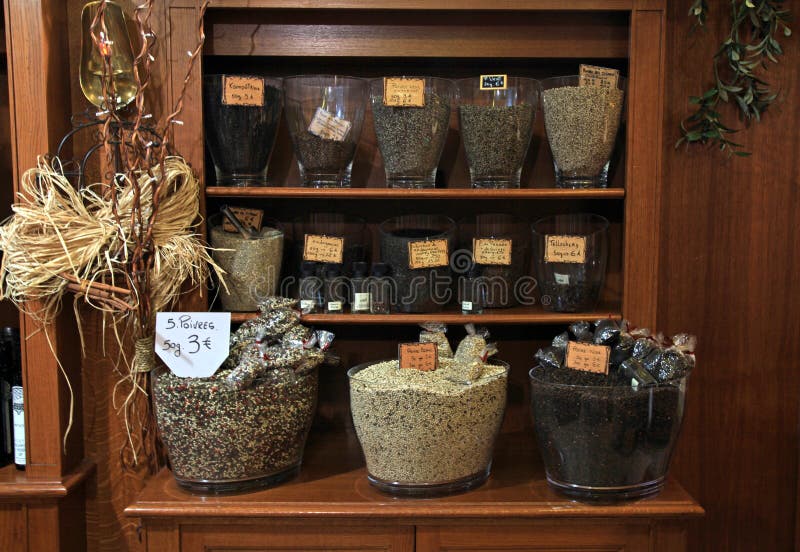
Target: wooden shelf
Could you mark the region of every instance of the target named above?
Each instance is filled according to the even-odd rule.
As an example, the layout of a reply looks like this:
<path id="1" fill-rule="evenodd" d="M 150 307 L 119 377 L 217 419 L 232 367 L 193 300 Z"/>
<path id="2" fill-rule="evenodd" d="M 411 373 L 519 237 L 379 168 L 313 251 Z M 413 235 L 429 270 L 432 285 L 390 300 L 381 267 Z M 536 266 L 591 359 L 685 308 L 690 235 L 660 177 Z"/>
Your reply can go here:
<path id="1" fill-rule="evenodd" d="M 505 189 L 501 190 L 460 188 L 436 189 L 355 188 L 315 188 L 293 187 L 214 187 L 205 188 L 206 196 L 213 197 L 297 198 L 316 199 L 436 199 L 495 200 L 522 199 L 562 200 L 577 199 L 619 199 L 625 197 L 625 190 L 621 188 L 593 189 L 567 189 L 549 188 Z"/>
<path id="2" fill-rule="evenodd" d="M 546 312 L 538 306 L 491 310 L 479 315 L 465 315 L 452 310 L 436 313 L 408 314 L 399 313 L 385 314 L 308 314 L 301 317 L 303 323 L 338 325 L 368 325 L 372 324 L 393 325 L 414 324 L 431 321 L 435 321 L 451 324 L 465 324 L 470 322 L 484 324 L 563 324 L 581 320 L 595 320 L 607 318 L 618 320 L 622 318 L 620 310 L 606 307 L 587 312 L 573 313 Z M 257 317 L 257 313 L 232 313 L 231 322 L 238 323 Z"/>
<path id="3" fill-rule="evenodd" d="M 311 517 L 388 519 L 409 521 L 442 518 L 595 518 L 614 517 L 618 519 L 689 516 L 703 516 L 703 510 L 676 481 L 670 479 L 661 493 L 655 497 L 613 505 L 593 505 L 565 499 L 549 489 L 533 439 L 532 430 L 501 435 L 495 451 L 492 474 L 487 483 L 477 489 L 460 495 L 425 500 L 396 498 L 381 493 L 369 485 L 358 443 L 341 435 L 311 433 L 300 475 L 296 479 L 274 488 L 246 494 L 223 496 L 197 496 L 182 490 L 175 482 L 170 472 L 165 469 L 150 481 L 134 503 L 125 510 L 127 516 L 148 518 L 201 517 Z"/>
<path id="4" fill-rule="evenodd" d="M 0 501 L 9 499 L 26 500 L 33 499 L 65 497 L 71 490 L 79 485 L 91 475 L 95 468 L 95 463 L 88 461 L 84 461 L 71 472 L 60 480 L 41 480 L 28 478 L 26 472 L 18 470 L 13 464 L 0 469 Z"/>

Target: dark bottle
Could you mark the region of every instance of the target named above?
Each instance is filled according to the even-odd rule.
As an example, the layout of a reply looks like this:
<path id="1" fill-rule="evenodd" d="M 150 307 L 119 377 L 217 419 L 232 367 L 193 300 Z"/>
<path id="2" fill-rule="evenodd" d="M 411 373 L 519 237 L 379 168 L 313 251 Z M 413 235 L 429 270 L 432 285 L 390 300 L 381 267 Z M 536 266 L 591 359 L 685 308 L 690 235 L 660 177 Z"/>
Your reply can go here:
<path id="1" fill-rule="evenodd" d="M 368 263 L 364 262 L 355 262 L 353 265 L 353 275 L 351 279 L 351 294 L 350 298 L 351 306 L 351 313 L 370 313 L 370 293 L 367 284 Z"/>
<path id="2" fill-rule="evenodd" d="M 3 354 L 4 362 L 10 371 L 12 407 L 13 445 L 14 462 L 18 470 L 24 470 L 26 465 L 26 444 L 25 439 L 24 404 L 19 330 L 12 327 L 7 327 L 2 330 Z"/>
<path id="3" fill-rule="evenodd" d="M 12 373 L 9 362 L 11 358 L 10 353 L 6 344 L 5 340 L 0 339 L 0 467 L 7 465 L 12 461 L 13 457 L 12 403 L 11 396 L 11 377 Z"/>
<path id="4" fill-rule="evenodd" d="M 377 263 L 373 266 L 371 276 L 368 281 L 367 286 L 370 293 L 370 312 L 373 314 L 386 314 L 390 313 L 392 296 L 392 282 L 388 275 L 390 267 L 385 263 Z"/>
<path id="5" fill-rule="evenodd" d="M 299 297 L 301 310 L 305 313 L 315 313 L 322 312 L 324 307 L 323 286 L 323 282 L 321 278 L 316 275 L 317 264 L 313 262 L 306 261 L 301 264 L 301 274 L 299 284 Z"/>
<path id="6" fill-rule="evenodd" d="M 465 276 L 462 276 L 459 280 L 459 300 L 462 314 L 482 314 L 488 299 L 488 285 L 486 281 L 482 276 L 482 267 L 474 263 Z"/>
<path id="7" fill-rule="evenodd" d="M 324 281 L 323 285 L 324 291 L 324 312 L 328 314 L 339 314 L 343 313 L 347 292 L 346 284 L 344 280 L 341 276 L 341 267 L 337 264 L 326 264 L 324 272 Z"/>

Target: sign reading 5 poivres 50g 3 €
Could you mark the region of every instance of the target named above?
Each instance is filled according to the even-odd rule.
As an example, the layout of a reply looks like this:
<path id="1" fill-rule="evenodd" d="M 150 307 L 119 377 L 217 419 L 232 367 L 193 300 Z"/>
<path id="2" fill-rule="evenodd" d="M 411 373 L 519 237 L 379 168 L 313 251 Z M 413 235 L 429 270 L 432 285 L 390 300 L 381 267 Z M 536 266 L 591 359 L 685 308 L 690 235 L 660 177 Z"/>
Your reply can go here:
<path id="1" fill-rule="evenodd" d="M 173 373 L 180 377 L 191 377 L 200 378 L 212 376 L 226 359 L 229 353 L 231 316 L 229 312 L 159 312 L 156 316 L 155 352 Z"/>

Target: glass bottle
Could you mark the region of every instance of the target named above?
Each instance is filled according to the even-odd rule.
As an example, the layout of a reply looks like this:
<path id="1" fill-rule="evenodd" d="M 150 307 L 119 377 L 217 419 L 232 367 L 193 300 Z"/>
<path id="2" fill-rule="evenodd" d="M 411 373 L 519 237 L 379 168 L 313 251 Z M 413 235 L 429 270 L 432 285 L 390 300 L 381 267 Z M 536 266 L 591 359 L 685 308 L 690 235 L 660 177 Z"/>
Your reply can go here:
<path id="1" fill-rule="evenodd" d="M 488 295 L 488 286 L 486 281 L 482 276 L 482 267 L 476 264 L 471 267 L 465 276 L 462 276 L 459 280 L 459 300 L 462 314 L 482 314 L 487 303 Z"/>
<path id="2" fill-rule="evenodd" d="M 324 306 L 323 287 L 323 280 L 316 275 L 317 266 L 315 262 L 306 261 L 301 264 L 301 274 L 299 282 L 299 292 L 300 306 L 303 313 L 317 313 L 322 312 Z"/>
<path id="3" fill-rule="evenodd" d="M 353 275 L 351 279 L 351 313 L 370 313 L 370 293 L 367 284 L 368 263 L 364 262 L 357 262 L 353 264 Z"/>
<path id="4" fill-rule="evenodd" d="M 10 463 L 13 458 L 12 404 L 11 393 L 11 376 L 12 372 L 10 364 L 11 357 L 9 348 L 4 340 L 0 339 L 0 467 L 4 466 Z"/>
<path id="5" fill-rule="evenodd" d="M 391 306 L 391 280 L 389 276 L 389 265 L 385 263 L 377 263 L 372 267 L 372 272 L 367 285 L 370 293 L 370 313 L 375 314 L 389 314 Z"/>
<path id="6" fill-rule="evenodd" d="M 325 266 L 324 275 L 324 281 L 323 285 L 324 291 L 324 312 L 327 314 L 339 314 L 343 313 L 346 293 L 343 293 L 344 282 L 341 277 L 341 267 L 337 264 L 329 264 Z"/>
<path id="7" fill-rule="evenodd" d="M 24 470 L 26 466 L 25 417 L 23 390 L 20 344 L 19 329 L 11 327 L 7 327 L 2 330 L 3 354 L 7 369 L 11 371 L 11 377 L 12 416 L 13 436 L 14 462 L 17 469 Z"/>
<path id="8" fill-rule="evenodd" d="M 128 105 L 135 97 L 138 88 L 134 77 L 134 58 L 123 10 L 118 4 L 108 1 L 104 11 L 105 32 L 98 23 L 95 33 L 102 42 L 102 47 L 106 50 L 101 53 L 91 36 L 93 22 L 101 2 L 93 1 L 84 6 L 81 16 L 82 42 L 80 68 L 80 83 L 83 94 L 90 102 L 99 108 L 106 109 L 103 95 L 104 65 L 104 54 L 110 56 L 110 63 L 115 95 L 114 104 L 118 109 Z"/>

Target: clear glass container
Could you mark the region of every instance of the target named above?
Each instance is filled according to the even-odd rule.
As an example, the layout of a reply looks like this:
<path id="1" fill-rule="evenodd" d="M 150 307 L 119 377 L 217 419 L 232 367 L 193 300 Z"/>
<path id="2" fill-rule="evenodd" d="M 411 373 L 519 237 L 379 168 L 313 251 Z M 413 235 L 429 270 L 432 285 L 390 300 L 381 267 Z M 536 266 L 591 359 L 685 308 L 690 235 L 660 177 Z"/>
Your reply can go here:
<path id="1" fill-rule="evenodd" d="M 283 103 L 283 84 L 281 79 L 246 75 L 211 74 L 203 76 L 203 108 L 205 140 L 214 166 L 217 186 L 266 186 L 268 166 L 276 141 Z M 232 90 L 246 87 L 253 90 L 246 106 L 235 103 L 230 98 Z"/>
<path id="2" fill-rule="evenodd" d="M 424 106 L 384 106 L 384 79 L 373 79 L 370 84 L 372 110 L 376 136 L 383 159 L 387 186 L 398 188 L 434 188 L 437 168 L 450 126 L 451 107 L 457 96 L 457 90 L 453 81 L 432 77 L 401 77 L 424 80 Z"/>
<path id="3" fill-rule="evenodd" d="M 472 251 L 473 255 L 479 254 L 479 259 L 488 262 L 478 264 L 481 269 L 481 275 L 487 286 L 486 308 L 507 308 L 521 304 L 531 304 L 537 299 L 528 292 L 532 286 L 530 281 L 530 254 L 531 250 L 530 223 L 512 215 L 497 213 L 486 213 L 459 221 L 459 232 L 462 249 Z M 507 251 L 491 254 L 499 248 L 504 249 L 510 247 L 510 256 L 506 256 Z M 476 244 L 481 248 L 477 253 L 474 249 Z"/>
<path id="4" fill-rule="evenodd" d="M 507 88 L 502 90 L 481 90 L 479 77 L 457 80 L 459 95 L 459 114 L 461 134 L 466 153 L 472 186 L 476 188 L 519 188 L 523 163 L 533 135 L 533 125 L 539 100 L 540 88 L 537 80 L 518 77 L 506 77 Z"/>
<path id="5" fill-rule="evenodd" d="M 350 298 L 351 312 L 355 314 L 364 314 L 370 312 L 371 295 L 369 287 L 368 274 L 369 265 L 365 262 L 356 262 L 353 266 L 353 273 L 350 279 Z"/>
<path id="6" fill-rule="evenodd" d="M 370 278 L 365 282 L 370 295 L 370 314 L 390 314 L 394 296 L 396 298 L 396 287 L 393 279 L 389 276 L 390 267 L 384 263 L 376 263 L 372 268 Z"/>
<path id="7" fill-rule="evenodd" d="M 318 313 L 324 311 L 324 282 L 318 275 L 317 263 L 311 262 L 303 262 L 301 267 L 298 290 L 298 297 L 300 300 L 300 307 L 302 311 L 307 314 L 312 313 Z"/>
<path id="8" fill-rule="evenodd" d="M 544 309 L 559 312 L 578 312 L 592 309 L 597 305 L 606 275 L 608 252 L 608 220 L 601 216 L 590 214 L 567 214 L 545 217 L 535 222 L 532 227 L 533 231 L 534 262 L 538 284 L 541 295 L 541 303 Z M 583 254 L 568 258 L 571 253 L 577 254 L 582 246 Z M 548 261 L 548 249 L 551 255 Z M 562 263 L 562 259 L 570 261 Z"/>
<path id="9" fill-rule="evenodd" d="M 232 233 L 223 229 L 221 216 L 217 214 L 209 218 L 209 235 L 213 258 L 226 273 L 224 277 L 227 288 L 220 286 L 219 293 L 223 309 L 232 312 L 248 312 L 258 310 L 258 303 L 267 297 L 274 296 L 280 279 L 283 259 L 284 235 L 277 221 L 266 219 L 256 239 L 247 239 L 238 232 Z"/>
<path id="10" fill-rule="evenodd" d="M 369 80 L 351 77 L 330 75 L 291 76 L 284 80 L 286 99 L 286 116 L 296 155 L 303 187 L 350 187 L 352 165 L 361 132 L 369 94 Z"/>
<path id="11" fill-rule="evenodd" d="M 489 288 L 488 281 L 482 276 L 482 270 L 480 266 L 474 266 L 466 274 L 459 277 L 459 287 L 458 300 L 462 314 L 482 314 L 488 301 Z"/>
<path id="12" fill-rule="evenodd" d="M 557 188 L 607 188 L 611 154 L 614 147 L 624 108 L 625 79 L 619 76 L 617 88 L 607 88 L 592 86 L 579 86 L 579 76 L 552 77 L 542 80 L 542 100 L 546 132 L 554 163 Z"/>
<path id="13" fill-rule="evenodd" d="M 179 378 L 166 369 L 158 367 L 153 376 L 153 403 L 159 433 L 166 447 L 173 473 L 179 485 L 189 491 L 207 494 L 245 491 L 275 485 L 292 477 L 299 472 L 306 440 L 316 408 L 318 381 L 317 369 L 299 373 L 284 371 L 256 381 L 252 386 L 240 391 L 230 387 L 217 375 L 210 378 Z"/>
<path id="14" fill-rule="evenodd" d="M 539 449 L 543 459 L 549 484 L 558 491 L 572 498 L 599 501 L 613 501 L 643 497 L 659 492 L 664 485 L 672 453 L 680 431 L 684 412 L 687 377 L 648 387 L 570 385 L 548 381 L 545 369 L 538 365 L 530 371 L 531 399 L 534 427 Z"/>
<path id="15" fill-rule="evenodd" d="M 307 261 L 303 256 L 304 247 L 306 236 L 310 235 L 343 238 L 342 263 L 339 263 L 341 276 L 350 277 L 355 262 L 369 262 L 371 238 L 364 219 L 340 213 L 328 212 L 313 212 L 297 218 L 293 222 L 293 258 L 292 264 L 296 271 L 300 271 L 303 263 Z M 325 279 L 325 265 L 332 263 L 318 262 L 314 265 L 316 270 L 315 276 Z"/>
<path id="16" fill-rule="evenodd" d="M 435 240 L 443 240 L 447 242 L 448 253 L 452 256 L 456 243 L 456 224 L 451 218 L 441 215 L 405 215 L 385 220 L 380 225 L 380 233 L 381 261 L 389 265 L 396 295 L 393 306 L 396 311 L 407 313 L 416 313 L 437 312 L 453 300 L 453 283 L 449 258 L 446 265 L 426 268 L 411 268 L 409 256 L 410 244 Z"/>
<path id="17" fill-rule="evenodd" d="M 494 443 L 502 423 L 506 401 L 509 364 L 493 359 L 489 363 L 493 371 L 470 383 L 440 379 L 438 385 L 425 384 L 433 373 L 410 370 L 411 382 L 399 387 L 389 378 L 366 376 L 364 370 L 377 365 L 397 361 L 381 361 L 362 364 L 349 369 L 351 409 L 356 432 L 364 454 L 370 483 L 382 491 L 397 495 L 424 497 L 463 492 L 481 485 L 490 474 Z"/>

